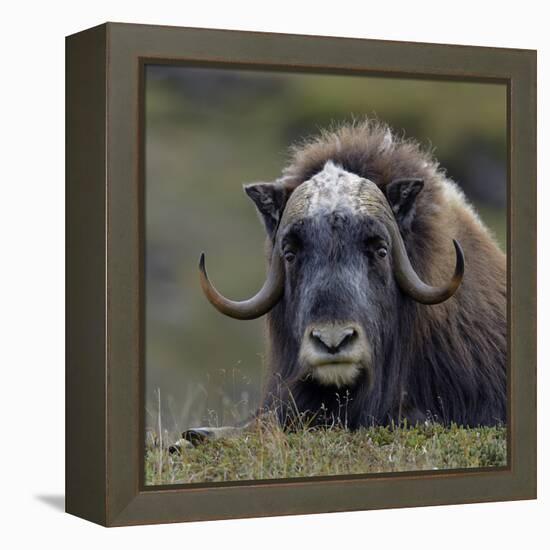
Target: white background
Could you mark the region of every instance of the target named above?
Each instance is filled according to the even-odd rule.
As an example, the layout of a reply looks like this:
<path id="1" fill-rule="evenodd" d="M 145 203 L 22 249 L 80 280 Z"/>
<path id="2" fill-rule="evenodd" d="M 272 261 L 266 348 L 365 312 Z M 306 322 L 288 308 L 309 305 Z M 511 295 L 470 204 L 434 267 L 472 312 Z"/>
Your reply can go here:
<path id="1" fill-rule="evenodd" d="M 51 2 L 12 2 L 3 4 L 1 13 L 0 132 L 1 315 L 0 436 L 0 543 L 5 548 L 24 548 L 33 545 L 64 548 L 185 548 L 196 545 L 201 548 L 379 547 L 384 548 L 548 548 L 550 514 L 548 477 L 547 472 L 550 380 L 547 370 L 550 340 L 542 336 L 548 332 L 548 292 L 539 291 L 539 501 L 469 505 L 125 528 L 107 530 L 61 513 L 64 477 L 64 36 L 109 20 L 188 26 L 538 49 L 539 97 L 539 282 L 549 281 L 550 271 L 547 248 L 550 235 L 550 216 L 540 216 L 541 211 L 550 208 L 549 193 L 543 184 L 549 173 L 549 95 L 550 91 L 548 21 L 542 1 L 507 2 L 399 0 L 316 2 L 274 0 L 270 2 L 146 1 L 102 1 L 59 3 Z"/>

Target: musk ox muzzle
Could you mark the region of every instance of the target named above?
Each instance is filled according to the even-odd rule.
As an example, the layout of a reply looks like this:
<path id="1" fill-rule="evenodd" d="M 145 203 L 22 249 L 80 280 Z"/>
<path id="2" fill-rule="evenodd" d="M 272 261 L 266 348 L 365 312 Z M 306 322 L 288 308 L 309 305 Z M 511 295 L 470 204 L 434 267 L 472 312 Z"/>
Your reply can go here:
<path id="1" fill-rule="evenodd" d="M 369 380 L 369 385 L 372 384 L 373 373 L 371 367 L 372 351 L 363 329 L 359 324 L 351 323 L 334 322 L 312 324 L 307 327 L 301 341 L 299 360 L 303 373 L 322 385 L 333 385 L 337 387 L 352 386 L 360 376 L 367 376 Z"/>

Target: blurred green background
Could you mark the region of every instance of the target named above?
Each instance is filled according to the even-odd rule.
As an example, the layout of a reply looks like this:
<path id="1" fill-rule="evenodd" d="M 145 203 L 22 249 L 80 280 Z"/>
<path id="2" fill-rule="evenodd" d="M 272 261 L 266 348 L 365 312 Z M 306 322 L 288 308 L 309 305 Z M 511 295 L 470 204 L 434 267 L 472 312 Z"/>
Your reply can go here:
<path id="1" fill-rule="evenodd" d="M 241 190 L 244 183 L 275 180 L 286 162 L 288 146 L 333 123 L 372 115 L 390 124 L 396 131 L 431 148 L 449 176 L 459 184 L 505 250 L 506 230 L 506 92 L 505 85 L 420 80 L 160 66 L 148 65 L 146 75 L 146 425 L 158 427 L 160 409 L 163 429 L 173 432 L 204 424 L 223 425 L 242 420 L 259 404 L 264 360 L 263 320 L 237 321 L 220 315 L 207 302 L 200 290 L 197 265 L 200 251 L 206 251 L 208 269 L 213 282 L 225 295 L 237 299 L 247 298 L 261 286 L 264 278 L 264 232 L 252 203 Z"/>

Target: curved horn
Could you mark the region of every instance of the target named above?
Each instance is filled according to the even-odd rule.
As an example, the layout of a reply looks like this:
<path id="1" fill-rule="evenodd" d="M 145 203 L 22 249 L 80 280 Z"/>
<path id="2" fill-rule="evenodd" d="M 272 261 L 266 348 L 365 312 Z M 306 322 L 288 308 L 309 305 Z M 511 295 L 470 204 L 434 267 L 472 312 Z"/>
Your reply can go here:
<path id="1" fill-rule="evenodd" d="M 242 301 L 236 301 L 230 300 L 221 295 L 209 281 L 205 266 L 205 256 L 203 251 L 201 254 L 199 263 L 200 277 L 200 281 L 203 292 L 209 301 L 217 310 L 226 315 L 233 318 L 243 320 L 257 319 L 271 310 L 281 298 L 284 288 L 284 268 L 281 257 L 274 248 L 271 260 L 268 276 L 263 286 L 257 294 L 248 300 Z"/>
<path id="2" fill-rule="evenodd" d="M 459 243 L 453 239 L 456 255 L 456 264 L 453 276 L 448 284 L 440 287 L 433 287 L 426 284 L 418 277 L 411 264 L 401 235 L 396 225 L 392 223 L 390 228 L 393 244 L 393 255 L 395 266 L 395 275 L 398 283 L 402 291 L 416 301 L 428 305 L 432 305 L 444 302 L 454 294 L 462 282 L 465 264 L 463 251 Z"/>

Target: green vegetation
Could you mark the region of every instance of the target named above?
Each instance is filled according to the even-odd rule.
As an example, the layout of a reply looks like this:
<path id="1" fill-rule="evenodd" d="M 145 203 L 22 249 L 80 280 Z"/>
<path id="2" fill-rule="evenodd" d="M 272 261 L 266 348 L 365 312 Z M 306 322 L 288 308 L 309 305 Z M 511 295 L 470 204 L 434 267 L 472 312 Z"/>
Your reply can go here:
<path id="1" fill-rule="evenodd" d="M 338 428 L 326 429 L 304 429 L 291 433 L 285 433 L 276 424 L 266 422 L 255 430 L 230 439 L 212 440 L 195 447 L 190 444 L 183 445 L 179 452 L 170 455 L 166 438 L 162 443 L 151 433 L 147 447 L 145 464 L 146 484 L 153 485 L 195 483 L 355 474 L 469 468 L 506 466 L 506 427 L 466 429 L 455 426 L 445 428 L 437 424 L 428 424 L 416 427 L 382 428 L 363 429 L 353 432 Z"/>

